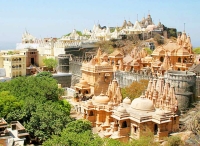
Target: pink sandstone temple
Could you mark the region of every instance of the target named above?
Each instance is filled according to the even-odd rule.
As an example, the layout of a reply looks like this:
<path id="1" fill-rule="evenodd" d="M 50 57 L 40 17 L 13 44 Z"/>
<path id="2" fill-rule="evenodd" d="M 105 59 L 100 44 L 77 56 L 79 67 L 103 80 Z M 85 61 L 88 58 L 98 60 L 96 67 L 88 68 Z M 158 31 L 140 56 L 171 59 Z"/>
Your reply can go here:
<path id="1" fill-rule="evenodd" d="M 164 45 L 156 48 L 150 57 L 145 49 L 140 49 L 135 48 L 130 54 L 124 54 L 117 50 L 110 54 L 102 53 L 100 48 L 98 51 L 96 56 L 88 62 L 83 62 L 81 70 L 82 72 L 82 77 L 79 83 L 75 84 L 75 89 L 79 94 L 86 95 L 92 95 L 90 100 L 79 102 L 79 108 L 81 109 L 82 117 L 89 120 L 97 133 L 102 137 L 107 137 L 124 141 L 134 138 L 137 139 L 141 137 L 143 132 L 149 130 L 154 133 L 155 139 L 161 140 L 172 132 L 178 131 L 179 127 L 178 103 L 175 94 L 174 87 L 162 76 L 165 71 L 170 70 L 179 70 L 184 71 L 191 67 L 194 61 L 190 37 L 183 33 L 178 37 L 177 42 L 171 42 L 171 41 Z M 139 71 L 143 69 L 148 69 L 155 74 L 159 74 L 158 78 L 151 79 L 145 92 L 139 97 L 132 101 L 127 97 L 122 100 L 121 90 L 113 74 L 116 70 L 127 71 Z"/>

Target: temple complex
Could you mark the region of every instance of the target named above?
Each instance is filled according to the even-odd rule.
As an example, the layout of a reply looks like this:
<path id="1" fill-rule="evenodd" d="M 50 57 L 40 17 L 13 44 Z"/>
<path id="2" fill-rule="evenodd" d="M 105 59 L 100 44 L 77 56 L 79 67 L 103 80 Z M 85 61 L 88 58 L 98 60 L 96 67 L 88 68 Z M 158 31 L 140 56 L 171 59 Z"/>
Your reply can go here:
<path id="1" fill-rule="evenodd" d="M 130 139 L 137 139 L 141 137 L 144 132 L 151 131 L 154 135 L 155 139 L 159 141 L 163 139 L 169 135 L 169 133 L 178 131 L 179 127 L 178 102 L 175 94 L 175 90 L 174 85 L 170 83 L 167 79 L 162 76 L 155 78 L 150 79 L 148 86 L 146 90 L 141 96 L 137 98 L 132 101 L 127 97 L 122 100 L 122 96 L 121 92 L 120 87 L 115 77 L 113 79 L 113 71 L 123 69 L 121 70 L 130 71 L 131 69 L 131 61 L 136 60 L 137 56 L 136 54 L 139 54 L 140 63 L 144 62 L 141 67 L 138 61 L 138 69 L 143 67 L 145 63 L 143 58 L 147 57 L 147 52 L 143 49 L 134 53 L 134 52 L 129 56 L 124 57 L 124 55 L 118 50 L 109 55 L 105 53 L 102 54 L 101 49 L 98 49 L 97 54 L 93 59 L 88 62 L 86 61 L 82 63 L 82 77 L 79 83 L 74 86 L 75 90 L 80 94 L 85 95 L 90 94 L 92 98 L 82 101 L 76 102 L 77 111 L 81 113 L 82 118 L 89 120 L 92 124 L 94 132 L 98 133 L 101 137 L 107 137 L 120 140 L 121 141 L 127 141 Z M 150 66 L 151 64 L 150 62 L 145 65 Z M 126 64 L 121 64 L 126 61 Z M 129 69 L 127 64 L 130 65 Z"/>
<path id="2" fill-rule="evenodd" d="M 164 45 L 160 46 L 155 49 L 151 55 L 153 59 L 152 62 L 152 71 L 155 72 L 159 70 L 170 70 L 168 69 L 182 71 L 188 70 L 193 64 L 194 62 L 194 53 L 192 52 L 192 48 L 191 41 L 189 36 L 186 36 L 186 34 L 184 31 L 181 36 L 180 34 L 177 39 L 177 42 L 171 42 L 171 41 Z"/>
<path id="3" fill-rule="evenodd" d="M 102 54 L 100 49 L 99 49 L 96 56 L 93 58 L 88 62 L 86 61 L 82 63 L 81 72 L 82 70 L 82 77 L 79 83 L 78 82 L 75 86 L 76 91 L 80 94 L 90 94 L 99 95 L 101 92 L 105 94 L 106 91 L 110 82 L 112 81 L 113 75 L 113 66 L 101 58 Z"/>
<path id="4" fill-rule="evenodd" d="M 102 137 L 107 137 L 120 140 L 121 141 L 127 141 L 132 138 L 137 139 L 141 137 L 145 131 L 149 131 L 153 132 L 156 140 L 161 140 L 165 137 L 167 137 L 169 133 L 177 131 L 179 128 L 179 117 L 177 113 L 178 107 L 177 100 L 175 96 L 174 87 L 166 81 L 161 77 L 157 79 L 153 79 L 149 81 L 148 87 L 144 94 L 140 95 L 142 96 L 131 101 L 127 96 L 122 102 L 122 96 L 117 82 L 115 79 L 110 83 L 106 94 L 101 93 L 97 96 L 93 96 L 93 98 L 87 101 L 81 102 L 80 106 L 82 114 L 84 119 L 88 119 L 92 124 L 96 132 Z"/>

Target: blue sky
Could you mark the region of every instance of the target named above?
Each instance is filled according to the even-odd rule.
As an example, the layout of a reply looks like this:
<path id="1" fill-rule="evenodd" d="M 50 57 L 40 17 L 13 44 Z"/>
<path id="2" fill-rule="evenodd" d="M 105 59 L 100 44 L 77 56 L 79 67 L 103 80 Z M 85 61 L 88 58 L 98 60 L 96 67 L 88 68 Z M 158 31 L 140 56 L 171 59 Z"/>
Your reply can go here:
<path id="1" fill-rule="evenodd" d="M 158 24 L 159 20 L 166 26 L 175 28 L 179 31 L 183 31 L 185 22 L 185 26 L 186 33 L 190 35 L 194 47 L 200 46 L 199 36 L 200 34 L 200 16 L 199 12 L 200 0 L 169 0 L 165 1 L 161 0 L 104 0 L 100 1 L 92 0 L 0 0 L 0 49 L 14 49 L 16 43 L 21 41 L 22 33 L 26 30 L 36 37 L 38 38 L 49 37 L 59 37 L 72 31 L 74 28 L 81 31 L 86 28 L 88 29 L 92 29 L 93 25 L 99 23 L 103 26 L 121 26 L 124 20 L 124 19 L 129 20 L 134 23 L 137 19 L 137 13 L 138 15 L 138 19 L 140 20 L 150 12 L 151 15 L 155 24 Z"/>

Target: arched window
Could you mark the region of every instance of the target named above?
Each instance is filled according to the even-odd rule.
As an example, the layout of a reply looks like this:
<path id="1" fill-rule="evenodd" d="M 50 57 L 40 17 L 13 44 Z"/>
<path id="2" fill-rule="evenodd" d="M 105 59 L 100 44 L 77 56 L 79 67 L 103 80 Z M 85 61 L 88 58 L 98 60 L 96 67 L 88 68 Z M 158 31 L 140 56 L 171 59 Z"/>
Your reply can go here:
<path id="1" fill-rule="evenodd" d="M 181 58 L 179 56 L 178 61 L 180 64 L 181 62 Z"/>
<path id="2" fill-rule="evenodd" d="M 163 62 L 164 60 L 164 58 L 162 57 L 160 57 L 160 61 Z"/>
<path id="3" fill-rule="evenodd" d="M 88 90 L 86 90 L 85 93 L 88 94 L 89 94 Z"/>
<path id="4" fill-rule="evenodd" d="M 127 126 L 127 122 L 125 121 L 123 121 L 122 126 L 122 128 L 126 128 Z"/>
<path id="5" fill-rule="evenodd" d="M 90 111 L 89 116 L 94 116 L 94 115 L 93 111 Z"/>

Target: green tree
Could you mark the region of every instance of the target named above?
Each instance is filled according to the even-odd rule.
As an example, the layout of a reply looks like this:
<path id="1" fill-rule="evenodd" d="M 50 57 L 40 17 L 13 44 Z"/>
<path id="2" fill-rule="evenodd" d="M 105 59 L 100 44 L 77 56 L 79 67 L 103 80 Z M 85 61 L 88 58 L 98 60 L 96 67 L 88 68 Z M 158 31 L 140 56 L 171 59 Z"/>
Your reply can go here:
<path id="1" fill-rule="evenodd" d="M 55 69 L 58 63 L 57 60 L 56 60 L 52 58 L 46 58 L 42 60 L 44 61 L 43 62 L 45 65 L 49 70 L 53 70 L 54 67 Z"/>
<path id="2" fill-rule="evenodd" d="M 20 110 L 22 105 L 23 105 L 23 101 L 21 100 L 17 100 L 17 98 L 12 95 L 7 91 L 4 91 L 0 92 L 0 117 L 4 117 L 9 123 L 12 119 L 10 119 L 11 113 L 13 114 L 18 112 L 19 108 Z"/>
<path id="3" fill-rule="evenodd" d="M 166 137 L 167 145 L 168 146 L 179 146 L 183 145 L 183 143 L 180 137 L 178 136 L 171 136 L 167 138 Z"/>
<path id="4" fill-rule="evenodd" d="M 145 48 L 145 49 L 149 55 L 151 55 L 153 51 L 149 48 Z"/>
<path id="5" fill-rule="evenodd" d="M 49 72 L 45 71 L 44 71 L 39 73 L 35 76 L 38 77 L 44 77 L 45 76 L 50 78 L 54 76 Z"/>
<path id="6" fill-rule="evenodd" d="M 148 80 L 141 80 L 138 82 L 136 81 L 134 82 L 130 85 L 126 87 L 121 89 L 121 91 L 123 98 L 128 97 L 132 100 L 135 98 L 140 97 L 147 87 L 148 85 Z"/>
<path id="7" fill-rule="evenodd" d="M 102 49 L 102 52 L 105 52 L 109 54 L 113 52 L 114 50 L 113 44 L 115 44 L 111 41 L 101 41 L 96 44 Z"/>
<path id="8" fill-rule="evenodd" d="M 12 51 L 8 51 L 7 55 L 8 54 L 9 55 L 13 55 L 15 53 Z"/>
<path id="9" fill-rule="evenodd" d="M 70 108 L 71 110 L 70 104 L 66 101 L 58 99 L 60 93 L 60 89 L 58 89 L 57 82 L 56 80 L 47 76 L 35 77 L 34 75 L 29 77 L 20 77 L 10 80 L 12 81 L 0 83 L 0 98 L 1 103 L 0 112 L 4 118 L 8 119 L 9 121 L 13 120 L 17 120 L 24 124 L 25 128 L 27 129 L 30 134 L 31 138 L 33 138 L 39 143 L 40 143 L 49 138 L 53 134 L 60 134 L 63 128 L 65 128 L 66 124 L 71 121 L 70 114 Z"/>
<path id="10" fill-rule="evenodd" d="M 59 145 L 66 146 L 70 145 L 71 146 L 86 146 L 84 145 L 91 146 L 101 146 L 103 145 L 103 141 L 99 136 L 95 135 L 92 134 L 91 125 L 91 124 L 89 121 L 85 120 L 76 120 L 78 121 L 73 121 L 68 124 L 67 124 L 66 128 L 62 131 L 61 136 L 52 136 L 52 138 L 43 143 L 44 146 L 55 145 Z"/>
<path id="11" fill-rule="evenodd" d="M 32 112 L 32 115 L 29 122 L 25 125 L 32 137 L 35 137 L 39 143 L 41 143 L 51 137 L 51 135 L 56 135 L 60 134 L 63 128 L 65 128 L 66 124 L 67 123 L 71 121 L 71 120 L 68 115 L 69 115 L 70 111 L 70 107 L 69 103 L 65 104 L 65 107 L 64 107 L 60 105 L 64 105 L 57 102 L 48 101 L 43 104 L 38 105 L 35 112 Z"/>
<path id="12" fill-rule="evenodd" d="M 66 128 L 65 131 L 67 133 L 69 132 L 82 133 L 89 130 L 89 132 L 92 128 L 91 123 L 87 120 L 81 119 L 83 120 L 77 120 L 72 122 L 66 125 L 68 126 Z"/>
<path id="13" fill-rule="evenodd" d="M 200 54 L 200 47 L 196 47 L 198 48 L 194 48 L 193 51 L 195 54 Z"/>

